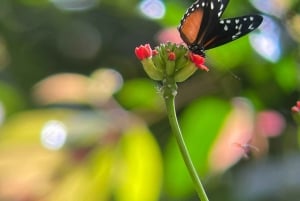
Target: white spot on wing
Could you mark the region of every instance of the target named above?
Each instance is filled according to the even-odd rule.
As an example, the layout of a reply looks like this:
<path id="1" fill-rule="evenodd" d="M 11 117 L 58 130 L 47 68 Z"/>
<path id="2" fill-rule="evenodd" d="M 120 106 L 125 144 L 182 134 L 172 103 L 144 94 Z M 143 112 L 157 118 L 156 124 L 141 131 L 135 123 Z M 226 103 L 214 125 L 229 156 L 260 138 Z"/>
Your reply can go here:
<path id="1" fill-rule="evenodd" d="M 249 30 L 253 30 L 254 29 L 253 24 L 250 24 L 248 28 Z"/>
<path id="2" fill-rule="evenodd" d="M 232 40 L 234 40 L 238 38 L 239 38 L 239 37 L 241 34 L 241 32 L 239 31 L 232 36 Z"/>
<path id="3" fill-rule="evenodd" d="M 228 31 L 228 26 L 226 24 L 224 27 L 224 31 Z"/>

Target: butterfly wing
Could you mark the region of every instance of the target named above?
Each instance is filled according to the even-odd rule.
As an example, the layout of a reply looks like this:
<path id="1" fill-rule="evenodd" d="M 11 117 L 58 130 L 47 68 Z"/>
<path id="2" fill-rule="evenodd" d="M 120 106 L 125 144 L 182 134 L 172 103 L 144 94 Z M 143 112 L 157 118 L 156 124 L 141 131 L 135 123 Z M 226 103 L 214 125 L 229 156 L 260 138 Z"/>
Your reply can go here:
<path id="1" fill-rule="evenodd" d="M 193 42 L 200 45 L 204 45 L 205 39 L 211 33 L 212 33 L 215 28 L 216 25 L 218 25 L 219 20 L 223 13 L 229 1 L 230 0 L 206 0 L 204 5 L 202 1 L 201 6 L 203 6 L 203 20 L 202 18 L 200 29 L 199 28 L 197 39 Z"/>
<path id="2" fill-rule="evenodd" d="M 188 9 L 181 21 L 181 23 L 178 29 L 181 37 L 187 45 L 197 44 L 201 45 L 203 39 L 207 32 L 211 32 L 212 25 L 217 25 L 219 18 L 223 13 L 227 5 L 229 0 L 198 0 L 192 4 Z"/>
<path id="3" fill-rule="evenodd" d="M 237 39 L 247 34 L 257 28 L 261 23 L 263 19 L 262 16 L 256 15 L 246 15 L 248 16 L 244 16 L 233 18 L 223 19 L 218 21 L 216 26 L 213 26 L 213 29 L 212 29 L 206 34 L 204 39 L 203 40 L 203 44 L 205 50 L 210 49 L 219 46 Z"/>
<path id="4" fill-rule="evenodd" d="M 198 0 L 191 5 L 185 14 L 178 29 L 181 37 L 188 46 L 191 51 L 197 54 L 204 55 L 204 50 L 210 49 L 224 44 L 230 42 L 243 36 L 247 34 L 256 28 L 260 25 L 263 19 L 260 15 L 251 15 L 221 20 L 220 19 L 225 9 L 228 4 L 229 0 Z"/>

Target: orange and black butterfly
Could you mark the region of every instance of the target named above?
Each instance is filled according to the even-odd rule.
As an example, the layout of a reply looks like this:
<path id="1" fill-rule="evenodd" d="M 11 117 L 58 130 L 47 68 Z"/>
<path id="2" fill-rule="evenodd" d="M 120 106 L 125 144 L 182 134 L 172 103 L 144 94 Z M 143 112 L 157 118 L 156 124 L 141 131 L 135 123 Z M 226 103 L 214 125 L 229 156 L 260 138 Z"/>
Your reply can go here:
<path id="1" fill-rule="evenodd" d="M 178 28 L 181 37 L 183 41 L 187 44 L 189 48 L 193 53 L 205 56 L 204 51 L 224 44 L 230 42 L 243 36 L 247 34 L 257 28 L 262 22 L 263 18 L 259 15 L 249 15 L 232 18 L 224 19 L 220 19 L 229 1 L 230 0 L 198 0 L 192 4 L 184 15 Z"/>

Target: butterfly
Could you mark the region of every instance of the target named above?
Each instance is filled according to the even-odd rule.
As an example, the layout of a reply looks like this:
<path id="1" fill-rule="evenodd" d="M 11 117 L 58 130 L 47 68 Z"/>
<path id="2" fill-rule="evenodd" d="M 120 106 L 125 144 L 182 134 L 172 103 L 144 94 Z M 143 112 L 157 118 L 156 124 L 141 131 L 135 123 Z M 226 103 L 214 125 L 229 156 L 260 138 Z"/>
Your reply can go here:
<path id="1" fill-rule="evenodd" d="M 262 16 L 256 14 L 224 19 L 221 19 L 221 17 L 229 1 L 230 0 L 196 0 L 188 9 L 181 20 L 180 26 L 178 28 L 181 37 L 183 41 L 187 44 L 189 49 L 194 53 L 205 57 L 204 51 L 219 46 L 237 39 L 247 34 L 257 28 L 261 24 L 263 20 Z"/>

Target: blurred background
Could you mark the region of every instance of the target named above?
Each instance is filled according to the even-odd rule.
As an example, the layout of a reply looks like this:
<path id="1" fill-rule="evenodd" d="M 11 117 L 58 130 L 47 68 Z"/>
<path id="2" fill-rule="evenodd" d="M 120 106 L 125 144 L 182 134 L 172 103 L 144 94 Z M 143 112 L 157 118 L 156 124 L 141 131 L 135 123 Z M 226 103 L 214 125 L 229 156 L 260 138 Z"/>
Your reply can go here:
<path id="1" fill-rule="evenodd" d="M 158 84 L 148 79 L 134 53 L 135 47 L 149 42 L 152 47 L 167 41 L 181 43 L 176 29 L 182 16 L 193 1 L 180 0 L 0 0 L 0 201 L 188 201 L 198 200 L 170 130 Z M 300 170 L 299 137 L 297 115 L 290 110 L 299 97 L 300 27 L 300 2 L 296 0 L 231 0 L 223 17 L 231 17 L 260 12 L 264 17 L 263 25 L 249 35 L 229 44 L 207 51 L 206 65 L 211 69 L 208 73 L 199 71 L 184 83 L 180 83 L 176 102 L 180 123 L 193 160 L 202 178 L 210 200 L 215 201 L 285 201 L 300 200 Z"/>

